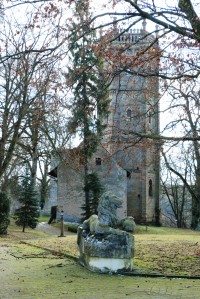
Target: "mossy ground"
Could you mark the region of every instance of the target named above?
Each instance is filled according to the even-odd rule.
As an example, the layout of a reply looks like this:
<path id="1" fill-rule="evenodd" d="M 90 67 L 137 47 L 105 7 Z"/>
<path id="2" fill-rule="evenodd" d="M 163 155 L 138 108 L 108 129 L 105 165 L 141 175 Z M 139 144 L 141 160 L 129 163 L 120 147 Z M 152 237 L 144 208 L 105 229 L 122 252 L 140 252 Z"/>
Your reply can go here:
<path id="1" fill-rule="evenodd" d="M 164 275 L 200 276 L 200 232 L 197 232 L 189 230 L 184 230 L 169 228 L 164 228 L 148 227 L 147 232 L 145 227 L 138 226 L 135 236 L 135 248 L 134 267 L 140 272 L 148 274 L 152 273 L 156 273 Z M 76 243 L 76 234 L 67 237 L 67 241 L 65 238 L 52 238 L 44 240 L 39 239 L 33 241 L 29 241 L 30 244 L 34 244 L 38 246 L 45 247 L 52 250 L 56 248 L 60 252 L 66 255 L 77 257 L 78 255 L 78 249 Z"/>
<path id="2" fill-rule="evenodd" d="M 72 234 L 62 238 L 53 237 L 35 230 L 29 230 L 24 234 L 14 226 L 9 228 L 9 235 L 0 238 L 0 279 L 1 283 L 0 294 L 1 299 L 13 298 L 40 299 L 49 299 L 57 297 L 62 298 L 85 298 L 89 299 L 104 298 L 120 299 L 125 298 L 171 298 L 175 299 L 182 298 L 199 298 L 200 288 L 199 280 L 130 277 L 121 275 L 109 275 L 93 273 L 80 266 L 75 259 L 69 258 L 68 255 L 76 257 L 78 253 L 76 242 L 76 235 Z M 166 273 L 187 273 L 189 276 L 195 268 L 195 273 L 198 274 L 199 262 L 200 258 L 198 253 L 199 251 L 200 237 L 199 233 L 189 231 L 169 230 L 161 228 L 161 235 L 156 228 L 148 228 L 147 233 L 142 228 L 138 228 L 143 232 L 136 233 L 135 238 L 136 255 L 134 261 L 138 268 L 142 267 L 143 271 L 162 271 Z"/>
<path id="3" fill-rule="evenodd" d="M 151 272 L 151 271 L 159 273 L 166 275 L 181 275 L 190 277 L 191 276 L 200 276 L 200 232 L 188 230 L 168 228 L 160 228 L 150 227 L 144 232 L 144 227 L 139 227 L 138 232 L 135 236 L 135 257 L 134 261 L 136 266 L 145 270 L 143 271 Z"/>

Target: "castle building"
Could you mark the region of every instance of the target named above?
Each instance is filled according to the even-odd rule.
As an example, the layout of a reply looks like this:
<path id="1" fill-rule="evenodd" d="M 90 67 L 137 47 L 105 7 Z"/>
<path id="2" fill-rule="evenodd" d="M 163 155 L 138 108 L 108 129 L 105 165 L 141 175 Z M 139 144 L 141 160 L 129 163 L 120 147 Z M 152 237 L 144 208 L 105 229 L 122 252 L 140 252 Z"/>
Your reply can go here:
<path id="1" fill-rule="evenodd" d="M 145 26 L 146 25 L 144 21 L 142 30 L 133 30 L 129 32 L 125 32 L 117 31 L 118 38 L 112 45 L 114 52 L 123 50 L 123 57 L 120 58 L 115 67 L 116 74 L 109 89 L 110 105 L 110 112 L 104 122 L 106 126 L 101 143 L 97 152 L 93 155 L 89 164 L 89 171 L 94 171 L 98 173 L 106 189 L 123 198 L 123 210 L 120 215 L 127 216 L 133 216 L 137 223 L 158 223 L 159 209 L 159 147 L 150 136 L 159 134 L 159 86 L 158 77 L 153 76 L 158 71 L 159 63 L 158 58 L 154 61 L 149 58 L 148 52 L 140 56 L 140 52 L 152 43 L 154 37 L 147 34 Z M 66 220 L 76 220 L 80 219 L 81 210 L 80 208 L 84 201 L 83 182 L 83 168 L 68 166 L 69 157 L 56 167 L 56 174 L 58 181 L 57 192 L 58 208 L 65 211 Z M 155 45 L 155 51 L 159 48 Z M 148 76 L 149 71 L 153 75 Z M 126 67 L 130 64 L 130 69 Z"/>
<path id="2" fill-rule="evenodd" d="M 145 134 L 150 136 L 159 134 L 159 84 L 158 77 L 147 75 L 158 73 L 159 64 L 159 60 L 152 61 L 149 57 L 148 53 L 140 58 L 140 53 L 156 38 L 148 35 L 145 29 L 145 22 L 143 22 L 143 29 L 132 31 L 122 34 L 118 33 L 118 38 L 114 44 L 114 48 L 123 49 L 126 59 L 123 59 L 122 65 L 118 64 L 119 70 L 123 68 L 124 61 L 130 62 L 131 67 L 130 71 L 126 68 L 124 72 L 119 72 L 115 77 L 110 88 L 110 96 L 111 100 L 110 107 L 110 113 L 106 121 L 107 126 L 102 143 L 118 163 L 127 172 L 127 216 L 134 216 L 136 222 L 141 223 L 158 222 L 159 212 L 159 145 L 156 145 L 153 139 L 149 138 L 144 138 Z M 136 62 L 131 62 L 133 55 L 138 57 Z M 145 74 L 143 76 L 138 76 L 136 72 Z"/>

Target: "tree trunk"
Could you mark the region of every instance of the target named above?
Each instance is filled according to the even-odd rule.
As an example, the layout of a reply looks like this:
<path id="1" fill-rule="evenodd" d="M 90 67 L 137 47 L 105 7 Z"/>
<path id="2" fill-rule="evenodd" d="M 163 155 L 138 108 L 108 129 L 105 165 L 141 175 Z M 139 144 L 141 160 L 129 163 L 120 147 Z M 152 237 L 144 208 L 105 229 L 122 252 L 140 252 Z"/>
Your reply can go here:
<path id="1" fill-rule="evenodd" d="M 197 198 L 193 198 L 192 203 L 192 217 L 191 228 L 195 230 L 200 230 L 200 202 L 195 199 Z"/>

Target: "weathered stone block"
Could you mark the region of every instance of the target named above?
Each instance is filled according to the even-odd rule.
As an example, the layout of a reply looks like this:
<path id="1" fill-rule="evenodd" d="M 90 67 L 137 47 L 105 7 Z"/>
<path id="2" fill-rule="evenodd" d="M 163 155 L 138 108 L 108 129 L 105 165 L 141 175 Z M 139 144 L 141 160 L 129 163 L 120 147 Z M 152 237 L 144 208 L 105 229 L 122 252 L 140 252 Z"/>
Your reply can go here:
<path id="1" fill-rule="evenodd" d="M 134 246 L 134 236 L 130 233 L 124 232 L 121 234 L 106 234 L 92 235 L 88 235 L 86 231 L 80 226 L 78 230 L 78 242 L 80 253 L 79 260 L 82 265 L 93 271 L 102 272 L 116 272 L 132 270 L 133 268 Z"/>
<path id="2" fill-rule="evenodd" d="M 101 197 L 98 208 L 98 215 L 93 215 L 82 224 L 78 229 L 78 237 L 77 241 L 80 252 L 79 262 L 92 271 L 105 272 L 116 272 L 132 270 L 133 266 L 134 248 L 134 237 L 131 233 L 121 229 L 122 227 L 132 232 L 135 228 L 135 224 L 132 217 L 126 218 L 120 221 L 117 218 L 116 211 L 121 205 L 121 200 L 110 192 L 106 192 Z"/>

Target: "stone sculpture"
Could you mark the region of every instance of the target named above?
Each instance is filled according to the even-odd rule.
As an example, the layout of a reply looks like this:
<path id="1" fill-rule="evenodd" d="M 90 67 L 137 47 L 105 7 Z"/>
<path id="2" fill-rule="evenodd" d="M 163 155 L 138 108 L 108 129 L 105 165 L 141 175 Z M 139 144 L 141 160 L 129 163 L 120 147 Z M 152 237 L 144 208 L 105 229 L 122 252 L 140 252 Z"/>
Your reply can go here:
<path id="1" fill-rule="evenodd" d="M 133 233 L 135 229 L 135 225 L 133 217 L 128 217 L 119 221 L 116 210 L 122 206 L 122 200 L 110 192 L 105 192 L 100 199 L 98 209 L 98 215 L 93 215 L 82 224 L 78 229 L 78 238 L 77 242 L 79 247 L 80 254 L 79 259 L 80 263 L 93 271 L 104 272 L 119 272 L 125 270 L 132 270 L 133 266 L 134 246 L 134 242 Z"/>

